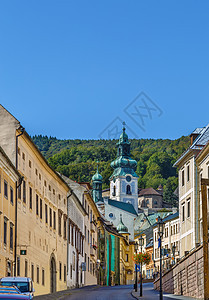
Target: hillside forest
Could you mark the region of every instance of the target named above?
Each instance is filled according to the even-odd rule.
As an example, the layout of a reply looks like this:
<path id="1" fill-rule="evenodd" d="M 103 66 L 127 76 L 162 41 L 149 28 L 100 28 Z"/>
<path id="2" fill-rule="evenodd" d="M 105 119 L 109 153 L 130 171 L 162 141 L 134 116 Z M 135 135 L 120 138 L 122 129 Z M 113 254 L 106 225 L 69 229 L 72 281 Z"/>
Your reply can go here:
<path id="1" fill-rule="evenodd" d="M 103 189 L 109 187 L 109 178 L 114 170 L 110 166 L 110 164 L 116 157 L 117 150 L 116 146 L 117 140 L 60 140 L 54 137 L 50 137 L 39 135 L 34 135 L 32 139 L 53 168 L 57 171 L 78 182 L 91 182 L 92 177 L 96 171 L 97 161 L 99 161 L 99 171 L 103 177 Z M 160 184 L 164 187 L 164 200 L 171 203 L 175 200 L 175 196 L 173 194 L 178 185 L 177 169 L 172 166 L 176 160 L 189 146 L 189 137 L 182 136 L 181 138 L 175 140 L 163 139 L 130 139 L 131 145 L 131 156 L 138 162 L 136 172 L 139 176 L 138 183 L 140 188 L 145 188 L 152 187 L 156 189 Z"/>

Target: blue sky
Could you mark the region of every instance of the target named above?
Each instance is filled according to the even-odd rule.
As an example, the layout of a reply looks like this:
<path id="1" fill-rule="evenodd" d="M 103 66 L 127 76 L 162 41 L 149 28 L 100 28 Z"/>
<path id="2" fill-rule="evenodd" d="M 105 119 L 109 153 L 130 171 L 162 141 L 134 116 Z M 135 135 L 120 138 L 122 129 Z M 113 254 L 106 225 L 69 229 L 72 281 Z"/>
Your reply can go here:
<path id="1" fill-rule="evenodd" d="M 29 134 L 44 134 L 66 139 L 70 138 L 93 139 L 110 137 L 108 129 L 120 128 L 121 121 L 126 121 L 130 136 L 146 138 L 169 138 L 174 139 L 188 134 L 197 127 L 205 126 L 209 121 L 208 113 L 209 93 L 209 1 L 200 2 L 189 0 L 177 1 L 103 0 L 73 0 L 48 0 L 13 1 L 1 0 L 0 8 L 0 103 L 19 119 Z M 132 112 L 124 109 L 132 105 Z M 146 111 L 145 104 L 151 109 Z"/>

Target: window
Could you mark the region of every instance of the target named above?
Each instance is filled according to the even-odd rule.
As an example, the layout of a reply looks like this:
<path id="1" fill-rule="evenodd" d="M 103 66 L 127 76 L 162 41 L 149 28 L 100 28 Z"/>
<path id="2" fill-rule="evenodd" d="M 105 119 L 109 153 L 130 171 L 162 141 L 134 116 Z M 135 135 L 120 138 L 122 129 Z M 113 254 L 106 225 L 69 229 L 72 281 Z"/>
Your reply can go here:
<path id="1" fill-rule="evenodd" d="M 31 168 L 32 164 L 30 160 L 29 161 L 29 168 Z"/>
<path id="2" fill-rule="evenodd" d="M 64 234 L 64 239 L 66 239 L 66 224 L 67 226 L 66 217 L 64 220 L 64 229 L 63 236 Z"/>
<path id="3" fill-rule="evenodd" d="M 10 223 L 10 249 L 13 250 L 13 225 L 14 224 Z"/>
<path id="4" fill-rule="evenodd" d="M 187 169 L 187 181 L 191 180 L 190 179 L 190 166 L 188 164 Z"/>
<path id="5" fill-rule="evenodd" d="M 45 283 L 45 272 L 43 268 L 42 270 L 42 285 L 46 284 Z"/>
<path id="6" fill-rule="evenodd" d="M 52 210 L 53 209 L 49 208 L 49 213 L 50 223 L 50 227 L 52 227 Z"/>
<path id="7" fill-rule="evenodd" d="M 72 280 L 72 272 L 73 274 L 72 270 L 73 272 L 72 263 L 70 266 L 70 277 Z"/>
<path id="8" fill-rule="evenodd" d="M 46 180 L 44 180 L 44 185 L 46 188 L 47 185 Z"/>
<path id="9" fill-rule="evenodd" d="M 84 232 L 85 236 L 85 240 L 87 236 L 86 235 L 87 229 L 85 225 L 85 234 Z"/>
<path id="10" fill-rule="evenodd" d="M 59 266 L 59 278 L 61 281 L 62 277 L 62 265 L 60 261 Z"/>
<path id="11" fill-rule="evenodd" d="M 126 188 L 126 194 L 131 195 L 131 189 L 130 185 L 127 185 Z"/>
<path id="12" fill-rule="evenodd" d="M 116 196 L 116 189 L 115 184 L 113 187 L 113 191 L 112 196 Z"/>
<path id="13" fill-rule="evenodd" d="M 13 206 L 14 201 L 13 196 L 13 189 L 14 188 L 10 187 L 10 202 Z"/>
<path id="14" fill-rule="evenodd" d="M 55 195 L 55 189 L 53 189 L 53 195 Z"/>
<path id="15" fill-rule="evenodd" d="M 8 198 L 8 185 L 6 181 L 4 179 L 4 197 L 7 198 Z"/>
<path id="16" fill-rule="evenodd" d="M 33 282 L 34 280 L 34 266 L 35 265 L 31 264 L 31 278 Z"/>
<path id="17" fill-rule="evenodd" d="M 186 221 L 185 220 L 185 203 L 183 203 L 182 206 L 182 222 Z"/>
<path id="18" fill-rule="evenodd" d="M 25 260 L 25 277 L 28 277 L 28 262 L 29 261 Z"/>
<path id="19" fill-rule="evenodd" d="M 39 202 L 38 204 L 39 201 L 37 193 L 36 195 L 36 214 L 38 217 L 39 213 L 39 204 L 38 206 Z"/>
<path id="20" fill-rule="evenodd" d="M 17 256 L 17 276 L 20 276 L 20 258 L 21 257 Z"/>
<path id="21" fill-rule="evenodd" d="M 89 229 L 88 231 L 88 245 L 89 243 Z"/>
<path id="22" fill-rule="evenodd" d="M 182 170 L 182 186 L 184 186 L 184 170 Z"/>
<path id="23" fill-rule="evenodd" d="M 126 254 L 126 262 L 128 262 L 129 258 L 128 259 L 128 254 Z"/>
<path id="24" fill-rule="evenodd" d="M 29 187 L 29 204 L 31 210 L 32 208 L 32 189 L 33 188 Z"/>
<path id="25" fill-rule="evenodd" d="M 64 265 L 64 282 L 66 282 L 66 265 Z"/>
<path id="26" fill-rule="evenodd" d="M 26 203 L 26 183 L 23 179 L 23 202 Z"/>
<path id="27" fill-rule="evenodd" d="M 35 169 L 35 174 L 38 175 L 38 171 L 39 170 Z"/>
<path id="28" fill-rule="evenodd" d="M 0 194 L 1 192 L 1 174 L 0 176 Z"/>
<path id="29" fill-rule="evenodd" d="M 39 180 L 41 180 L 41 174 L 39 172 Z"/>
<path id="30" fill-rule="evenodd" d="M 173 226 L 171 226 L 171 236 L 173 233 Z"/>
<path id="31" fill-rule="evenodd" d="M 7 218 L 4 218 L 4 243 L 6 246 L 7 242 Z"/>
<path id="32" fill-rule="evenodd" d="M 22 159 L 25 160 L 25 153 L 22 152 Z"/>
<path id="33" fill-rule="evenodd" d="M 61 213 L 59 213 L 58 216 L 58 233 L 61 237 Z"/>
<path id="34" fill-rule="evenodd" d="M 190 215 L 190 200 L 191 199 L 187 200 L 187 216 L 189 219 Z"/>
<path id="35" fill-rule="evenodd" d="M 48 189 L 49 187 L 49 191 L 51 191 L 51 186 L 49 184 Z"/>
<path id="36" fill-rule="evenodd" d="M 53 229 L 56 230 L 56 212 L 54 210 L 53 215 L 54 223 L 53 221 L 54 226 Z"/>
<path id="37" fill-rule="evenodd" d="M 42 219 L 42 199 L 40 199 L 40 219 Z"/>
<path id="38" fill-rule="evenodd" d="M 45 222 L 48 223 L 48 211 L 47 204 L 45 204 Z"/>
<path id="39" fill-rule="evenodd" d="M 73 247 L 74 244 L 74 228 L 72 224 L 71 231 L 72 231 L 71 236 L 71 243 Z"/>
<path id="40" fill-rule="evenodd" d="M 209 177 L 209 165 L 208 167 L 208 179 Z"/>
<path id="41" fill-rule="evenodd" d="M 37 265 L 37 283 L 39 283 L 39 267 Z"/>
<path id="42" fill-rule="evenodd" d="M 21 185 L 19 185 L 18 190 L 18 198 L 21 199 Z"/>

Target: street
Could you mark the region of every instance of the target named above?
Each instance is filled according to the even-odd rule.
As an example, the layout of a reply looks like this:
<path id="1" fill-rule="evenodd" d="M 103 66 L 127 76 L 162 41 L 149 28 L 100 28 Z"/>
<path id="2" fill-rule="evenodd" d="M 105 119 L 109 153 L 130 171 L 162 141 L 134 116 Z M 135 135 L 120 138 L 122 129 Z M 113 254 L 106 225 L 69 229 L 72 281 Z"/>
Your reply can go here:
<path id="1" fill-rule="evenodd" d="M 127 285 L 123 286 L 103 287 L 87 287 L 79 289 L 73 290 L 72 294 L 61 299 L 70 300 L 84 299 L 87 300 L 109 300 L 114 299 L 123 300 L 132 300 L 135 298 L 130 294 L 133 290 L 133 285 Z M 140 299 L 159 299 L 159 292 L 153 289 L 153 284 L 151 283 L 144 283 L 143 286 L 143 297 Z M 179 300 L 186 300 L 197 299 L 195 298 L 181 296 L 178 296 L 170 294 L 164 294 L 163 299 L 164 300 L 170 300 L 174 299 Z"/>

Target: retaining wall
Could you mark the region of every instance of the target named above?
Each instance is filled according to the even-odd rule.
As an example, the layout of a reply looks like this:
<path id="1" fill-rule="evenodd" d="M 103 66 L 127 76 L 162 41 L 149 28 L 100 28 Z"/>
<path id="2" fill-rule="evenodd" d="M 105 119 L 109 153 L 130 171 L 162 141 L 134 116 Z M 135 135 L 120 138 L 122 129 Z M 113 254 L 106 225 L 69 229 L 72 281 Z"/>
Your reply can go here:
<path id="1" fill-rule="evenodd" d="M 172 294 L 188 296 L 197 298 L 202 299 L 204 298 L 204 284 L 203 271 L 204 273 L 203 264 L 203 248 L 204 247 L 200 246 L 175 265 L 173 268 L 165 273 L 162 278 L 163 290 L 165 292 L 172 293 Z M 160 281 L 159 278 L 154 281 L 154 288 L 159 290 Z"/>

